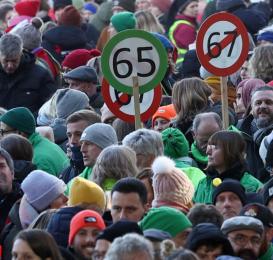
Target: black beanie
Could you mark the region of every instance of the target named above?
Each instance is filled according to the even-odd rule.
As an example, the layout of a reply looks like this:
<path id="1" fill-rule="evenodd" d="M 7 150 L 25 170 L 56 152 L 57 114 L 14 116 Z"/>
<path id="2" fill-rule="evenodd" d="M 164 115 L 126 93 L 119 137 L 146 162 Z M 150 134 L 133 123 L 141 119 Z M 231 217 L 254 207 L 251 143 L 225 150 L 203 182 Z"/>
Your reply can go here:
<path id="1" fill-rule="evenodd" d="M 222 244 L 223 246 L 222 254 L 233 255 L 233 251 L 232 247 L 230 243 L 226 237 L 222 232 L 219 227 L 218 228 L 215 224 L 209 223 L 202 223 L 197 225 L 192 229 L 192 230 L 189 236 L 188 236 L 185 248 L 187 248 L 193 251 L 197 250 L 199 246 L 212 244 L 213 245 Z"/>
<path id="2" fill-rule="evenodd" d="M 272 177 L 269 181 L 264 184 L 263 191 L 263 201 L 264 205 L 266 205 L 267 206 L 269 202 L 273 197 L 273 179 Z"/>
<path id="3" fill-rule="evenodd" d="M 242 203 L 242 205 L 245 205 L 246 203 L 246 196 L 244 187 L 241 185 L 239 181 L 231 179 L 226 179 L 218 186 L 217 186 L 213 192 L 212 197 L 212 201 L 215 206 L 217 196 L 221 193 L 224 192 L 232 192 L 236 194 L 240 199 Z"/>

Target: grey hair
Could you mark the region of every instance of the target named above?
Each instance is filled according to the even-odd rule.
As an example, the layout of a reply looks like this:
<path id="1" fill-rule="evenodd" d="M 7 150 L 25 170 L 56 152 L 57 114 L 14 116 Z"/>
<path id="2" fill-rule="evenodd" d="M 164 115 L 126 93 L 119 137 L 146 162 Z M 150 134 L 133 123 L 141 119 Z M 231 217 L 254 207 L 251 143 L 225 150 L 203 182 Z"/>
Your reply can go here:
<path id="1" fill-rule="evenodd" d="M 219 126 L 220 129 L 222 129 L 223 125 L 222 126 L 222 121 L 220 117 L 217 113 L 213 112 L 207 112 L 203 113 L 200 113 L 196 115 L 193 121 L 192 129 L 194 133 L 196 133 L 198 128 L 202 121 L 213 118 Z"/>
<path id="2" fill-rule="evenodd" d="M 133 259 L 134 255 L 134 253 L 145 252 L 147 253 L 147 258 L 144 259 L 147 260 L 153 260 L 154 258 L 154 254 L 152 243 L 144 237 L 137 234 L 127 234 L 122 237 L 116 238 L 112 244 L 111 245 L 104 259 L 107 260 L 128 260 Z"/>
<path id="3" fill-rule="evenodd" d="M 0 157 L 2 157 L 6 160 L 7 164 L 13 175 L 14 175 L 14 163 L 12 158 L 8 152 L 4 149 L 0 147 Z"/>
<path id="4" fill-rule="evenodd" d="M 23 49 L 23 44 L 22 40 L 18 35 L 12 34 L 4 34 L 0 39 L 0 55 L 9 58 L 13 58 L 21 54 Z"/>
<path id="5" fill-rule="evenodd" d="M 163 155 L 163 150 L 164 148 L 162 139 L 161 134 L 153 130 L 143 129 L 139 129 L 129 134 L 123 139 L 122 144 L 131 148 L 135 151 L 138 156 L 138 154 L 149 155 L 153 155 L 156 157 L 162 155 Z"/>

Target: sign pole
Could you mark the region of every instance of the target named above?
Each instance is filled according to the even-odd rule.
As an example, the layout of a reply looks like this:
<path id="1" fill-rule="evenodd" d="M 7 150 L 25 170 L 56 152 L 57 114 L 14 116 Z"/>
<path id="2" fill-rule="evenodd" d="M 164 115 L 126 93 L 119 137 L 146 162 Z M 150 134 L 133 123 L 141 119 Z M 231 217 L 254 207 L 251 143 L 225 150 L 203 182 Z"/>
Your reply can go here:
<path id="1" fill-rule="evenodd" d="M 132 77 L 133 83 L 133 94 L 134 100 L 135 118 L 135 130 L 142 128 L 141 126 L 140 111 L 139 94 L 139 84 L 137 75 Z"/>
<path id="2" fill-rule="evenodd" d="M 220 77 L 221 83 L 221 93 L 222 111 L 222 116 L 224 130 L 225 128 L 226 130 L 229 126 L 229 121 L 228 104 L 228 92 L 227 81 L 227 77 Z"/>

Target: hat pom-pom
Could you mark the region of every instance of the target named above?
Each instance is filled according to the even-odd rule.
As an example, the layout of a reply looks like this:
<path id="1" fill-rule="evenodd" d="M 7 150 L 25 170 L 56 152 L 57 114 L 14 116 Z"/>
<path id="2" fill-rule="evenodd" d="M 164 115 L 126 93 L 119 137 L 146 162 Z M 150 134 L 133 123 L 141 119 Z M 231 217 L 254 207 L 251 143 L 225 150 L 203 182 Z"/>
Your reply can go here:
<path id="1" fill-rule="evenodd" d="M 222 180 L 219 178 L 214 178 L 212 183 L 213 183 L 214 186 L 217 187 L 222 183 Z"/>
<path id="2" fill-rule="evenodd" d="M 171 172 L 175 167 L 175 162 L 169 158 L 165 156 L 158 156 L 154 161 L 152 165 L 152 169 L 154 174 L 158 174 L 167 173 Z"/>

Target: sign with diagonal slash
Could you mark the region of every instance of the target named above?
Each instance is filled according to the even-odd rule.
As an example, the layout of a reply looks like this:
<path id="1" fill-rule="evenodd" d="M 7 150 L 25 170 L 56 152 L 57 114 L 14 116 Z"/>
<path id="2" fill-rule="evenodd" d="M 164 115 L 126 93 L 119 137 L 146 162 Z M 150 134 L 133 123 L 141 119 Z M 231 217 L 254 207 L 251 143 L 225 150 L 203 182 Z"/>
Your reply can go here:
<path id="1" fill-rule="evenodd" d="M 244 25 L 240 19 L 233 15 L 225 12 L 222 12 L 209 16 L 201 26 L 197 35 L 196 44 L 196 50 L 199 61 L 206 70 L 217 76 L 227 76 L 239 70 L 248 55 L 249 47 L 249 42 L 248 33 Z"/>
<path id="2" fill-rule="evenodd" d="M 107 82 L 106 79 L 103 79 L 102 84 L 102 94 L 105 102 L 110 111 L 118 117 L 124 121 L 134 123 L 135 118 L 134 99 L 132 95 L 118 91 Z M 162 85 L 158 85 L 157 87 L 149 91 L 139 95 L 140 113 L 140 118 L 142 122 L 149 120 L 156 111 L 160 105 L 162 95 L 161 86 Z"/>

